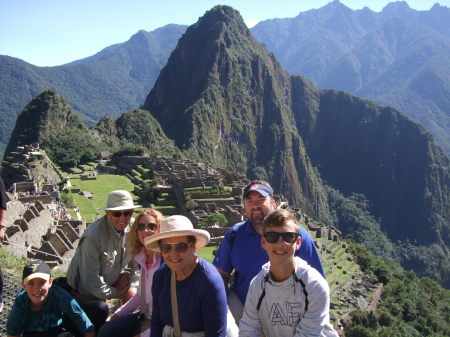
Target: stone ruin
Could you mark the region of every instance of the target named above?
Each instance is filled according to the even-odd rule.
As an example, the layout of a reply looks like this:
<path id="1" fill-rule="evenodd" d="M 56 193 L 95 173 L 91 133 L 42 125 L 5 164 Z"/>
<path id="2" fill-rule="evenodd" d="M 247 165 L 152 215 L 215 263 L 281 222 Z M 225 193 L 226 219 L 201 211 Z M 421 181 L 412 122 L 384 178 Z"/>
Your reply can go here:
<path id="1" fill-rule="evenodd" d="M 43 151 L 39 149 L 39 143 L 25 146 L 18 147 L 16 155 L 18 159 L 34 156 L 36 160 L 30 163 L 22 161 L 21 167 L 27 170 L 28 180 L 14 183 L 7 192 L 7 217 L 5 225 L 5 234 L 6 238 L 3 248 L 17 256 L 29 259 L 42 259 L 52 266 L 58 265 L 65 269 L 73 255 L 74 249 L 78 244 L 79 239 L 86 227 L 84 220 L 72 219 L 65 206 L 60 202 L 59 189 L 54 182 L 59 182 L 53 169 L 51 162 Z M 44 167 L 48 170 L 39 172 L 37 180 L 35 171 Z M 51 178 L 47 180 L 43 178 Z"/>
<path id="2" fill-rule="evenodd" d="M 187 160 L 183 161 L 153 156 L 123 156 L 112 165 L 110 161 L 106 165 L 108 173 L 115 168 L 115 173 L 125 174 L 136 186 L 134 191 L 138 196 L 142 192 L 144 183 L 134 174 L 139 166 L 152 171 L 154 180 L 160 183 L 153 188 L 161 192 L 173 192 L 176 198 L 176 207 L 172 209 L 163 208 L 159 209 L 164 215 L 183 214 L 189 217 L 195 227 L 205 218 L 214 213 L 223 214 L 230 225 L 243 221 L 245 212 L 242 203 L 242 197 L 243 189 L 249 181 L 235 172 L 225 169 L 215 169 L 203 163 Z M 338 241 L 341 234 L 336 228 L 323 225 L 312 220 L 309 216 L 302 213 L 300 209 L 291 209 L 287 200 L 281 195 L 276 195 L 275 199 L 280 208 L 290 208 L 309 231 L 314 241 L 325 239 Z M 211 235 L 211 245 L 219 245 L 227 228 L 207 228 Z M 219 191 L 221 186 L 232 186 L 230 191 L 213 194 L 209 193 L 209 188 L 215 188 Z M 197 205 L 191 210 L 186 209 L 186 194 Z M 188 190 L 194 188 L 203 189 L 204 193 L 189 194 Z M 163 203 L 158 206 L 165 206 Z"/>
<path id="3" fill-rule="evenodd" d="M 243 188 L 248 181 L 231 171 L 223 169 L 214 169 L 203 163 L 188 160 L 182 161 L 159 157 L 125 156 L 115 162 L 116 166 L 115 173 L 125 174 L 136 186 L 134 191 L 137 195 L 141 195 L 144 183 L 134 173 L 137 167 L 141 166 L 152 171 L 153 179 L 159 183 L 152 188 L 160 193 L 173 193 L 176 199 L 173 208 L 160 208 L 164 215 L 179 214 L 186 214 L 196 227 L 206 216 L 215 213 L 223 214 L 227 219 L 229 223 L 235 223 L 242 220 L 243 209 L 241 205 Z M 205 189 L 205 193 L 189 196 L 197 204 L 193 210 L 186 210 L 186 191 L 191 188 Z M 214 187 L 218 190 L 225 185 L 232 187 L 230 192 L 214 194 L 208 193 L 208 189 Z M 167 206 L 171 204 L 160 200 L 156 206 Z M 111 172 L 112 166 L 108 162 L 106 171 Z"/>
<path id="4" fill-rule="evenodd" d="M 80 179 L 85 181 L 86 180 L 97 180 L 97 171 L 93 171 L 91 172 L 87 172 L 80 175 Z"/>
<path id="5" fill-rule="evenodd" d="M 34 195 L 30 195 L 25 198 L 18 196 L 20 195 L 8 192 L 9 198 L 7 205 L 8 210 L 5 229 L 6 241 L 3 248 L 17 256 L 23 257 L 29 259 L 40 259 L 46 261 L 50 266 L 54 266 L 58 265 L 65 269 L 73 256 L 74 250 L 78 243 L 79 239 L 86 227 L 84 220 L 75 220 L 71 219 L 64 205 L 52 199 L 46 194 L 41 194 L 41 191 L 37 189 Z"/>

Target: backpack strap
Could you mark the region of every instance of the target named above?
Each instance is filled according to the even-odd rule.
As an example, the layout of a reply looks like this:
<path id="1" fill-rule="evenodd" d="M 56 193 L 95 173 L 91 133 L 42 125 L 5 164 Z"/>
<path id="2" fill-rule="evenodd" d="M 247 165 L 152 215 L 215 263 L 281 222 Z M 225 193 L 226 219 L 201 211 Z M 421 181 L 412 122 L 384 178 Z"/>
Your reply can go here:
<path id="1" fill-rule="evenodd" d="M 230 246 L 230 249 L 232 249 L 234 243 L 236 238 L 237 232 L 242 228 L 243 228 L 246 221 L 241 223 L 237 226 L 233 226 L 231 229 L 230 235 L 228 239 L 228 242 Z"/>
<path id="2" fill-rule="evenodd" d="M 232 230 L 230 234 L 229 241 L 230 248 L 232 248 L 236 237 L 237 230 Z"/>

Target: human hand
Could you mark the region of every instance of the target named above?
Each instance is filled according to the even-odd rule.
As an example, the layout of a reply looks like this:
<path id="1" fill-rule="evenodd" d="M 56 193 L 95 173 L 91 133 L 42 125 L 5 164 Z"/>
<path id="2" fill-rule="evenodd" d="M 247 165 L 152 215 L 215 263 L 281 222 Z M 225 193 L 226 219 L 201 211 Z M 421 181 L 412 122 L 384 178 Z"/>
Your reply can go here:
<path id="1" fill-rule="evenodd" d="M 129 287 L 128 289 L 123 295 L 121 299 L 122 299 L 123 303 L 125 303 L 133 297 L 137 292 L 137 288 L 133 287 Z"/>
<path id="2" fill-rule="evenodd" d="M 129 282 L 129 277 L 128 273 L 121 273 L 113 286 L 116 288 L 117 292 L 118 295 L 121 296 L 128 290 L 130 285 Z"/>

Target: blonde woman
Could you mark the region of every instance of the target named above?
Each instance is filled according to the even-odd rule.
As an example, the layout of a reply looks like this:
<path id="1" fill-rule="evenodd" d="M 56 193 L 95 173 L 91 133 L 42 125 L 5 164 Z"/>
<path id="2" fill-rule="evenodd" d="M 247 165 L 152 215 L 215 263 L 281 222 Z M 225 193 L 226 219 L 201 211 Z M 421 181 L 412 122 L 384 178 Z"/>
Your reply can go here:
<path id="1" fill-rule="evenodd" d="M 153 235 L 159 233 L 160 225 L 163 219 L 163 215 L 159 212 L 153 209 L 147 209 L 142 211 L 138 214 L 127 235 L 127 244 L 134 257 L 134 261 L 141 267 L 141 279 L 139 288 L 135 296 L 134 296 L 114 313 L 108 317 L 108 322 L 103 325 L 98 334 L 99 337 L 105 336 L 110 337 L 118 336 L 122 337 L 133 336 L 150 337 L 150 319 L 152 311 L 152 295 L 151 291 L 153 275 L 161 262 L 161 255 L 144 247 L 144 240 Z M 134 312 L 140 305 L 140 312 L 134 313 Z"/>

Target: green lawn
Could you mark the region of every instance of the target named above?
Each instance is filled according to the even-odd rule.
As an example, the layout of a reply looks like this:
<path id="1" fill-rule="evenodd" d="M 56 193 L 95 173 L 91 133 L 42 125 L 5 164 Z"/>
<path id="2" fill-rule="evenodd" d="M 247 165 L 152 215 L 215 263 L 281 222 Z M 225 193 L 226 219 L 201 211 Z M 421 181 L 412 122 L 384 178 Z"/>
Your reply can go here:
<path id="1" fill-rule="evenodd" d="M 205 247 L 196 252 L 196 254 L 209 262 L 212 263 L 213 259 L 214 259 L 213 250 L 215 250 L 219 247 L 215 247 L 211 246 L 209 247 Z"/>
<path id="2" fill-rule="evenodd" d="M 107 174 L 99 174 L 96 180 L 81 180 L 76 176 L 71 176 L 72 187 L 81 189 L 81 191 L 86 191 L 93 194 L 93 198 L 89 199 L 76 193 L 72 193 L 76 204 L 80 211 L 82 217 L 85 217 L 87 222 L 89 223 L 100 216 L 104 214 L 102 210 L 97 210 L 98 207 L 106 207 L 108 193 L 114 190 L 121 189 L 126 190 L 131 192 L 133 190 L 134 186 L 126 176 Z"/>

